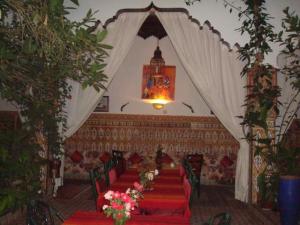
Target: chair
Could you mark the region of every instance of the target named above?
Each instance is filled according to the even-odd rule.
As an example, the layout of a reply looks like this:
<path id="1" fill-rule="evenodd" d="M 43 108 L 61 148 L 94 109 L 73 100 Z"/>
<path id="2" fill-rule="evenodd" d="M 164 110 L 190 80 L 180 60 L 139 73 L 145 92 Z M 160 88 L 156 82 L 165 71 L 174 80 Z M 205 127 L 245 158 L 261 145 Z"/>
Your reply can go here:
<path id="1" fill-rule="evenodd" d="M 186 164 L 188 164 L 188 170 L 192 170 L 192 174 L 189 174 L 189 178 L 191 181 L 193 185 L 195 190 L 197 190 L 197 195 L 199 199 L 200 191 L 200 182 L 202 166 L 204 162 L 203 154 L 188 154 L 186 158 Z"/>
<path id="2" fill-rule="evenodd" d="M 27 213 L 26 224 L 29 225 L 55 225 L 53 216 L 55 216 L 62 222 L 64 222 L 64 219 L 57 210 L 50 206 L 48 204 L 41 200 L 32 200 L 28 203 L 27 208 Z"/>
<path id="3" fill-rule="evenodd" d="M 112 150 L 112 156 L 115 168 L 116 168 L 117 176 L 118 177 L 125 171 L 126 167 L 126 161 L 123 156 L 123 152 L 121 151 L 116 150 Z"/>
<path id="4" fill-rule="evenodd" d="M 220 213 L 212 217 L 206 222 L 202 225 L 230 225 L 231 223 L 231 218 L 230 214 L 226 213 L 228 212 L 222 212 L 224 213 Z"/>
<path id="5" fill-rule="evenodd" d="M 106 179 L 104 169 L 104 165 L 102 165 L 100 166 L 95 168 L 89 171 L 90 180 L 92 189 L 93 196 L 97 207 L 97 202 L 98 196 L 106 187 Z"/>

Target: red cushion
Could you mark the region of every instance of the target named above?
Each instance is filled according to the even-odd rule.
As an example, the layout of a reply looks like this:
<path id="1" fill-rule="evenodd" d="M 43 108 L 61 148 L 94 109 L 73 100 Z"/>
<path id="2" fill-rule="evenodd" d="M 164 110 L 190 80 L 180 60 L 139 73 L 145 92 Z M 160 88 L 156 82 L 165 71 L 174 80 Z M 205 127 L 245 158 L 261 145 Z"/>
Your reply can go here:
<path id="1" fill-rule="evenodd" d="M 220 162 L 221 165 L 226 168 L 231 166 L 233 163 L 233 162 L 228 156 L 224 156 L 222 160 Z"/>
<path id="2" fill-rule="evenodd" d="M 75 163 L 80 163 L 82 161 L 83 157 L 81 153 L 76 150 L 76 152 L 75 150 L 71 156 L 70 155 L 71 160 Z"/>
<path id="3" fill-rule="evenodd" d="M 172 163 L 173 161 L 171 157 L 167 154 L 164 154 L 162 157 L 162 163 Z"/>
<path id="4" fill-rule="evenodd" d="M 111 155 L 107 152 L 105 152 L 98 158 L 104 163 L 108 162 L 111 158 Z"/>
<path id="5" fill-rule="evenodd" d="M 133 164 L 138 163 L 139 163 L 144 159 L 136 153 L 133 153 L 129 158 L 128 160 Z"/>
<path id="6" fill-rule="evenodd" d="M 114 168 L 110 170 L 109 173 L 109 177 L 110 185 L 112 185 L 117 179 L 116 171 Z"/>

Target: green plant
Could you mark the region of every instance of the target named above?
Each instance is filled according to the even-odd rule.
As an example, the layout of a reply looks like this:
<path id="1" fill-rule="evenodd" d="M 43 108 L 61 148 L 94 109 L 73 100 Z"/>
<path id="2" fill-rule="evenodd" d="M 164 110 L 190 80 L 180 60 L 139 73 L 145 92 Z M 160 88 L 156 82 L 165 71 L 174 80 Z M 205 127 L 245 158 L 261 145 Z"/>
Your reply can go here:
<path id="1" fill-rule="evenodd" d="M 36 195 L 41 188 L 40 184 L 39 171 L 40 166 L 45 162 L 39 155 L 36 144 L 32 138 L 30 142 L 30 134 L 25 130 L 20 129 L 16 131 L 2 131 L 0 135 L 0 185 L 1 189 L 0 194 L 0 216 L 8 210 L 14 210 L 20 207 L 30 199 Z"/>
<path id="2" fill-rule="evenodd" d="M 232 13 L 232 9 L 238 10 L 238 16 L 242 26 L 238 29 L 242 35 L 247 34 L 249 37 L 249 41 L 239 49 L 240 59 L 246 62 L 241 75 L 244 76 L 253 76 L 253 85 L 245 87 L 249 90 L 245 100 L 246 114 L 240 117 L 244 120 L 241 124 L 245 129 L 245 136 L 249 143 L 256 142 L 254 155 L 261 155 L 265 163 L 265 171 L 267 167 L 272 167 L 269 175 L 271 180 L 272 188 L 265 187 L 268 182 L 263 182 L 265 177 L 264 171 L 259 177 L 260 191 L 263 199 L 276 195 L 279 175 L 288 173 L 291 174 L 299 174 L 299 159 L 300 149 L 295 149 L 287 148 L 286 143 L 286 135 L 288 126 L 292 121 L 300 105 L 297 101 L 297 97 L 300 93 L 300 19 L 298 15 L 290 11 L 288 7 L 283 10 L 285 16 L 282 21 L 282 26 L 283 30 L 278 33 L 274 32 L 274 28 L 269 22 L 271 18 L 265 6 L 265 0 L 243 0 L 243 7 L 237 7 L 233 4 L 225 0 L 223 0 L 224 6 L 229 6 Z M 282 74 L 290 83 L 295 92 L 295 94 L 282 114 L 282 123 L 279 127 L 279 134 L 276 138 L 273 130 L 277 128 L 270 125 L 270 121 L 274 120 L 279 116 L 278 103 L 278 98 L 281 94 L 281 88 L 272 84 L 272 77 L 274 73 L 275 67 L 265 62 L 264 57 L 273 51 L 269 43 L 279 43 L 283 48 L 282 52 L 291 62 L 283 68 L 279 69 L 278 74 Z M 296 101 L 297 106 L 292 113 L 289 113 L 291 105 Z M 252 129 L 257 129 L 261 131 L 261 135 L 257 136 Z M 186 4 L 192 4 L 198 0 L 186 0 Z"/>
<path id="3" fill-rule="evenodd" d="M 64 7 L 64 0 L 0 0 L 0 97 L 17 104 L 23 119 L 22 128 L 27 133 L 23 140 L 26 145 L 16 148 L 15 152 L 11 151 L 11 146 L 5 147 L 1 146 L 3 157 L 14 163 L 14 168 L 23 176 L 11 177 L 17 181 L 21 181 L 29 187 L 22 190 L 13 188 L 9 189 L 9 185 L 14 185 L 14 182 L 1 183 L 1 198 L 10 199 L 11 204 L 4 204 L 1 200 L 0 214 L 9 207 L 14 205 L 14 195 L 25 194 L 29 196 L 36 193 L 36 189 L 30 188 L 31 184 L 22 181 L 39 179 L 40 164 L 35 162 L 40 162 L 40 154 L 46 159 L 45 164 L 55 156 L 59 155 L 62 144 L 62 132 L 65 128 L 66 122 L 66 116 L 64 110 L 66 100 L 70 98 L 71 87 L 67 80 L 79 81 L 83 87 L 92 86 L 97 90 L 103 89 L 106 78 L 103 72 L 105 66 L 104 61 L 108 54 L 105 50 L 111 47 L 101 43 L 106 35 L 106 31 L 92 32 L 96 29 L 92 25 L 98 22 L 93 18 L 94 14 L 90 9 L 83 21 L 71 21 L 66 16 L 73 7 Z M 31 164 L 26 164 L 26 168 L 33 171 L 29 174 L 22 170 L 22 163 L 28 163 L 21 158 L 30 158 Z M 4 176 L 14 169 L 5 162 L 2 167 Z M 78 6 L 78 0 L 71 0 L 74 4 Z M 3 188 L 8 188 L 9 192 L 5 192 Z"/>

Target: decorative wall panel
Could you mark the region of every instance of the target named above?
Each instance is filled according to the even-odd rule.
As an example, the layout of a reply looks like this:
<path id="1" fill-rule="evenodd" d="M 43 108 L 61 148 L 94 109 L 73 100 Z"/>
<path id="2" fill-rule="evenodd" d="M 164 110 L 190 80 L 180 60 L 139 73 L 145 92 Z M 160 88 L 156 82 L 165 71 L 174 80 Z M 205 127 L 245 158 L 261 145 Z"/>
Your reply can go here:
<path id="1" fill-rule="evenodd" d="M 99 157 L 104 151 L 111 152 L 112 148 L 127 153 L 136 152 L 146 157 L 155 155 L 158 145 L 162 145 L 164 149 L 173 159 L 177 164 L 187 154 L 200 153 L 204 154 L 205 164 L 202 170 L 202 183 L 234 183 L 235 166 L 239 144 L 215 117 L 164 116 L 132 115 L 114 114 L 96 114 L 94 113 L 74 135 L 66 140 L 65 146 L 66 154 L 70 157 L 66 157 L 65 171 L 66 177 L 79 178 L 88 178 L 88 170 L 96 166 L 99 162 Z M 83 158 L 74 162 L 71 158 L 79 154 Z M 224 159 L 232 161 L 229 163 L 223 163 Z"/>

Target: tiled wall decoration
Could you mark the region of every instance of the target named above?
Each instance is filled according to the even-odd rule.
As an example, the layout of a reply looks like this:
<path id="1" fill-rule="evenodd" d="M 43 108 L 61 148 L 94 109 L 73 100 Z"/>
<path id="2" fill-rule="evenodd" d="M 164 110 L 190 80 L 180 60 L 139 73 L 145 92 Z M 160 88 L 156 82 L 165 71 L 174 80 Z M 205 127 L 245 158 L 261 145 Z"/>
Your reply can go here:
<path id="1" fill-rule="evenodd" d="M 215 117 L 164 116 L 142 115 L 106 114 L 92 114 L 88 120 L 83 125 L 75 134 L 66 140 L 65 147 L 67 157 L 65 163 L 65 176 L 70 178 L 87 179 L 89 170 L 94 167 L 100 162 L 99 158 L 104 151 L 111 152 L 112 148 L 129 154 L 135 152 L 147 157 L 155 155 L 158 145 L 162 145 L 164 149 L 173 159 L 178 164 L 184 155 L 196 153 L 203 153 L 205 162 L 202 171 L 201 183 L 234 183 L 235 169 L 238 148 L 239 144 Z"/>

